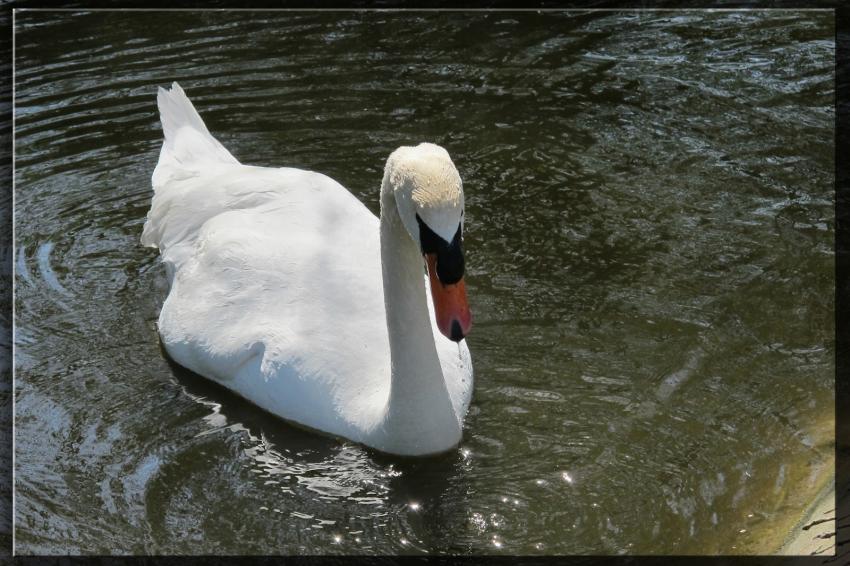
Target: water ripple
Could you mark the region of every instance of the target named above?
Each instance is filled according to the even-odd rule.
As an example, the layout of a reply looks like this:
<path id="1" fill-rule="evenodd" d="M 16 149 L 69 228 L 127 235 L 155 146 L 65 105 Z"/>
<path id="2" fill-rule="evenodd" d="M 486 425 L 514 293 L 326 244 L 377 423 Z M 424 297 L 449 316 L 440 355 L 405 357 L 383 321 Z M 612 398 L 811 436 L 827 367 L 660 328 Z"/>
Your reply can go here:
<path id="1" fill-rule="evenodd" d="M 16 19 L 16 478 L 16 541 L 22 553 L 297 554 L 609 554 L 766 552 L 780 522 L 805 504 L 806 488 L 831 470 L 822 410 L 833 402 L 833 142 L 834 24 L 829 13 L 754 12 L 393 13 L 389 12 L 21 12 Z M 156 322 L 168 285 L 155 251 L 138 246 L 161 136 L 155 108 L 155 88 L 179 80 L 219 139 L 247 164 L 303 166 L 336 177 L 376 213 L 383 160 L 395 146 L 427 140 L 447 146 L 464 178 L 467 202 L 468 287 L 478 329 L 469 338 L 476 369 L 476 390 L 460 448 L 434 459 L 406 461 L 288 426 L 167 361 L 157 341 Z"/>

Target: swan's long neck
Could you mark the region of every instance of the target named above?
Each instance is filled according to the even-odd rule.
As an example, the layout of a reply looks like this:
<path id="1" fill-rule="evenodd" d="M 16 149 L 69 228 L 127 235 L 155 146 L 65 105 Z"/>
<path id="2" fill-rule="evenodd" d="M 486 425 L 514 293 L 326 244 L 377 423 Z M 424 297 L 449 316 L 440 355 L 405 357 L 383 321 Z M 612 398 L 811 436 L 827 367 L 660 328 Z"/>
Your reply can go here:
<path id="1" fill-rule="evenodd" d="M 453 409 L 436 349 L 426 296 L 423 256 L 406 230 L 399 215 L 392 189 L 384 185 L 381 196 L 380 238 L 384 295 L 391 356 L 391 384 L 384 425 L 388 444 L 392 444 L 400 452 L 427 452 L 430 444 L 434 446 L 434 452 L 460 440 L 461 428 Z"/>

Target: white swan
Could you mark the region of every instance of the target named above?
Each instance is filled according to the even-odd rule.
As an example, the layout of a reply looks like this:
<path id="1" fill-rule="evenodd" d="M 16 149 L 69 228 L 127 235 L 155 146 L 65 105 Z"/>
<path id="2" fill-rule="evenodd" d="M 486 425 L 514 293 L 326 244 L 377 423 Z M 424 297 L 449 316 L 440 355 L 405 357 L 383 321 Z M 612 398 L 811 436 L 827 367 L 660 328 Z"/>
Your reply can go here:
<path id="1" fill-rule="evenodd" d="M 323 174 L 291 168 L 270 168 L 241 165 L 210 133 L 177 82 L 168 91 L 159 88 L 158 103 L 165 138 L 152 179 L 154 194 L 140 242 L 159 248 L 171 285 L 157 324 L 162 342 L 174 361 L 224 386 L 266 410 L 285 419 L 394 454 L 421 455 L 445 451 L 458 445 L 472 390 L 472 363 L 464 337 L 472 326 L 463 278 L 462 234 L 464 201 L 461 179 L 446 150 L 430 143 L 398 148 L 387 159 L 380 194 L 381 221 L 341 185 Z"/>

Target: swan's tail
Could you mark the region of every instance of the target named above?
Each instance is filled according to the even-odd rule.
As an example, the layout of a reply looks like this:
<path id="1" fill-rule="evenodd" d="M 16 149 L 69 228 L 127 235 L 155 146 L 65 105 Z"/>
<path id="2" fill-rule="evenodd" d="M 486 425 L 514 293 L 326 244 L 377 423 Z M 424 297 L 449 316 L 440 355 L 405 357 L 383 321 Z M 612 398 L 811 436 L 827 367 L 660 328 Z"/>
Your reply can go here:
<path id="1" fill-rule="evenodd" d="M 236 164 L 240 163 L 210 133 L 193 105 L 177 82 L 173 82 L 170 90 L 159 88 L 157 100 L 164 134 L 164 140 L 159 159 L 152 177 L 154 191 L 161 189 L 171 178 L 181 178 L 201 170 L 214 163 L 225 163 Z"/>
<path id="2" fill-rule="evenodd" d="M 167 247 L 171 264 L 181 249 L 190 247 L 198 228 L 206 218 L 201 212 L 205 208 L 214 208 L 215 198 L 205 190 L 198 193 L 190 189 L 197 187 L 207 190 L 211 178 L 221 174 L 221 166 L 240 164 L 209 132 L 203 121 L 181 87 L 174 81 L 170 90 L 159 89 L 158 102 L 164 137 L 159 159 L 152 176 L 154 195 L 141 238 L 142 245 L 158 247 L 165 253 Z M 197 199 L 199 194 L 204 196 L 203 200 Z"/>

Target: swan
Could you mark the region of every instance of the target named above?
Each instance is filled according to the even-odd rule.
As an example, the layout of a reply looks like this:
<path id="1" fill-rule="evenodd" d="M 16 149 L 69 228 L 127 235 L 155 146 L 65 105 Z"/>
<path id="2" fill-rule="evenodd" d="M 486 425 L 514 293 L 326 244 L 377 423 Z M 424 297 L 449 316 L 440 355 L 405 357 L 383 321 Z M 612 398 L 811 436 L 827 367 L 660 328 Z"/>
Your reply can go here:
<path id="1" fill-rule="evenodd" d="M 158 248 L 170 286 L 156 325 L 166 352 L 175 362 L 225 387 L 259 407 L 287 421 L 392 454 L 418 456 L 448 451 L 459 444 L 473 386 L 473 367 L 465 339 L 473 323 L 465 289 L 463 244 L 464 198 L 461 178 L 446 149 L 431 143 L 399 147 L 387 158 L 380 190 L 380 219 L 338 182 L 320 173 L 293 168 L 274 168 L 243 165 L 213 137 L 181 87 L 175 82 L 168 91 L 160 86 L 157 98 L 164 139 L 152 178 L 153 196 L 141 238 L 141 245 Z"/>

